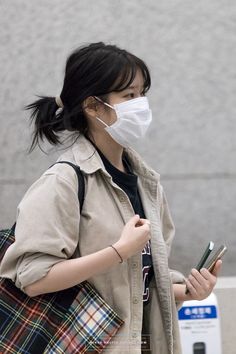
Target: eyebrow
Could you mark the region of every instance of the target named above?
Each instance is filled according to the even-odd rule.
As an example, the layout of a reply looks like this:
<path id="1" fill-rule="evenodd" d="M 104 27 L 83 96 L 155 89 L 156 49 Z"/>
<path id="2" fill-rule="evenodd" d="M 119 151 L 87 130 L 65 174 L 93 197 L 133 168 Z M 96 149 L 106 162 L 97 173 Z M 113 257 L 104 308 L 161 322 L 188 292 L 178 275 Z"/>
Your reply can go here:
<path id="1" fill-rule="evenodd" d="M 129 86 L 125 89 L 137 89 L 138 88 L 137 84 L 136 86 L 134 85 L 130 85 L 132 86 Z M 142 86 L 142 88 L 143 88 L 143 87 Z"/>

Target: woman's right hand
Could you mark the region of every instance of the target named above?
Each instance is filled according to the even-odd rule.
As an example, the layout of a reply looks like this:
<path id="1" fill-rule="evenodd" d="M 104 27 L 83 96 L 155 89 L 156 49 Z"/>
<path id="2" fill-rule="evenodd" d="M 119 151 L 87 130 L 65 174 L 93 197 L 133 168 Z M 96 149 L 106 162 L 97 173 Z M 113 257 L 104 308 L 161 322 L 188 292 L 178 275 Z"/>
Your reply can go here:
<path id="1" fill-rule="evenodd" d="M 128 258 L 137 253 L 142 251 L 147 243 L 151 239 L 150 232 L 150 221 L 146 219 L 142 219 L 139 215 L 135 215 L 127 222 L 123 229 L 120 239 L 114 245 L 124 260 Z"/>

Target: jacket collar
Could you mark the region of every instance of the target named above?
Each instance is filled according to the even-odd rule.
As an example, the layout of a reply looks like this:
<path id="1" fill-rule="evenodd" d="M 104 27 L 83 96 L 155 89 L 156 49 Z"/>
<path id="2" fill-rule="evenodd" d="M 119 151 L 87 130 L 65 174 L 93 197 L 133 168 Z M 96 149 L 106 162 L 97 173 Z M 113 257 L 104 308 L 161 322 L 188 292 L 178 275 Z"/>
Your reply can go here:
<path id="1" fill-rule="evenodd" d="M 78 138 L 75 144 L 73 145 L 72 150 L 76 164 L 79 165 L 81 170 L 86 174 L 92 174 L 101 169 L 106 175 L 107 173 L 102 160 L 93 145 L 85 136 L 81 134 Z M 155 180 L 160 179 L 160 175 L 148 166 L 142 159 L 137 152 L 130 148 L 125 148 L 124 151 L 127 155 L 133 169 L 134 173 L 145 178 L 150 178 L 148 179 Z"/>

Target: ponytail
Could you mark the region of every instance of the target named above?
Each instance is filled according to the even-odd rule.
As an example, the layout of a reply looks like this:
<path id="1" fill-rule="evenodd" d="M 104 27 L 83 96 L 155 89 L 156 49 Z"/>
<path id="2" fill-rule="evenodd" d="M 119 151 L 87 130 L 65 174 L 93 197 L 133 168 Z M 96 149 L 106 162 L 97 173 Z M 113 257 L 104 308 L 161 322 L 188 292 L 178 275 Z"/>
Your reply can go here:
<path id="1" fill-rule="evenodd" d="M 39 96 L 40 98 L 34 102 L 30 104 L 25 107 L 26 110 L 32 110 L 31 117 L 31 123 L 34 123 L 34 129 L 32 142 L 29 151 L 33 151 L 37 144 L 39 146 L 39 140 L 43 141 L 45 137 L 50 144 L 56 145 L 61 143 L 59 137 L 58 132 L 65 130 L 63 119 L 63 110 L 59 108 L 56 102 L 55 97 L 51 97 Z"/>

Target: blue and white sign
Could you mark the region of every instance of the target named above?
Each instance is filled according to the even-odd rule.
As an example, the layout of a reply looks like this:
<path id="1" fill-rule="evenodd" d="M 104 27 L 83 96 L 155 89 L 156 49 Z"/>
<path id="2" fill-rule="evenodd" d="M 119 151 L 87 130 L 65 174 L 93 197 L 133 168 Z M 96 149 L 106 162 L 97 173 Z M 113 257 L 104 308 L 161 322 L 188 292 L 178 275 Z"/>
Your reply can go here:
<path id="1" fill-rule="evenodd" d="M 187 320 L 202 319 L 217 318 L 217 311 L 216 306 L 211 305 L 211 306 L 185 306 L 180 309 L 179 314 L 179 320 Z"/>
<path id="2" fill-rule="evenodd" d="M 200 301 L 188 301 L 184 302 L 182 308 L 180 309 L 178 314 L 179 318 L 179 325 L 182 344 L 183 354 L 193 354 L 197 353 L 206 354 L 222 354 L 221 345 L 221 337 L 218 306 L 216 296 L 212 293 L 207 299 Z"/>

